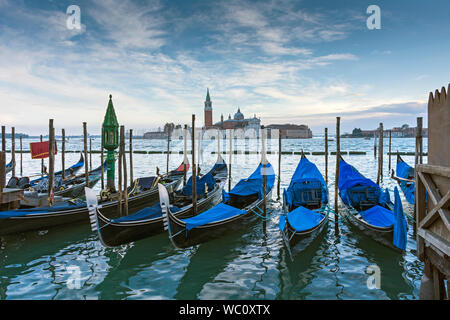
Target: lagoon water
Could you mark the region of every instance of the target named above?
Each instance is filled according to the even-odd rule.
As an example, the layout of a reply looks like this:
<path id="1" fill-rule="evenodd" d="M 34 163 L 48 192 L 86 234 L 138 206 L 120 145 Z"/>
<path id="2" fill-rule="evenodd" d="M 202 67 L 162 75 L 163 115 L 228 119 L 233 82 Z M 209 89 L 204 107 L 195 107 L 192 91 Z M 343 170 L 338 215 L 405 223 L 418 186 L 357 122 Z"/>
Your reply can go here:
<path id="1" fill-rule="evenodd" d="M 337 233 L 331 215 L 327 230 L 291 262 L 279 233 L 278 226 L 281 204 L 277 199 L 275 187 L 269 209 L 270 220 L 265 223 L 260 220 L 243 229 L 207 243 L 183 250 L 174 249 L 166 233 L 116 248 L 103 248 L 96 233 L 91 232 L 88 221 L 80 224 L 30 232 L 1 238 L 0 259 L 0 299 L 418 299 L 423 264 L 416 258 L 416 242 L 412 224 L 409 224 L 407 251 L 402 254 L 385 247 L 362 234 L 346 221 L 340 222 Z M 376 180 L 377 162 L 373 154 L 374 139 L 341 139 L 341 151 L 366 151 L 367 155 L 343 155 L 344 159 L 368 178 Z M 133 154 L 134 177 L 141 177 L 155 174 L 156 166 L 165 172 L 166 154 Z M 232 186 L 253 172 L 260 160 L 260 155 L 252 154 L 232 154 Z M 303 140 L 283 140 L 283 151 L 324 151 L 323 137 Z M 286 188 L 299 160 L 300 155 L 282 155 L 281 168 L 281 188 Z M 217 141 L 202 141 L 201 167 L 205 173 L 214 163 L 217 155 L 210 153 L 217 150 Z M 166 141 L 135 139 L 133 150 L 166 150 Z M 414 152 L 415 138 L 392 138 L 392 151 Z M 397 183 L 388 177 L 388 139 L 385 139 L 382 187 L 392 191 Z M 32 175 L 40 172 L 40 160 L 31 160 L 30 154 L 23 154 L 23 175 Z M 232 150 L 257 151 L 260 140 L 234 141 Z M 328 171 L 331 206 L 334 205 L 334 186 L 335 156 L 330 155 Z M 380 269 L 380 289 L 369 289 L 369 270 Z M 74 138 L 65 143 L 67 150 L 82 150 L 82 139 Z M 324 175 L 324 156 L 309 155 L 310 159 Z M 170 154 L 170 168 L 174 169 L 182 162 L 183 154 Z M 66 167 L 78 161 L 79 153 L 66 153 Z M 278 154 L 269 154 L 268 158 L 278 173 Z M 278 140 L 268 140 L 268 151 L 278 151 Z M 413 213 L 413 209 L 400 191 L 405 212 Z M 182 151 L 183 141 L 174 141 L 171 147 L 172 151 Z M 100 165 L 100 154 L 93 154 L 92 166 Z M 93 139 L 93 150 L 99 150 L 100 139 Z M 414 156 L 402 156 L 411 166 L 414 162 Z M 24 149 L 28 149 L 28 143 L 38 141 L 24 138 Z M 59 153 L 56 157 L 56 171 L 61 169 Z M 329 151 L 335 151 L 335 141 L 329 141 Z M 228 150 L 227 141 L 223 141 L 222 150 Z M 395 170 L 396 158 L 392 156 L 392 166 Z M 423 152 L 427 152 L 427 142 L 425 138 Z M 16 155 L 18 173 L 20 154 Z M 223 158 L 229 162 L 229 154 Z M 100 190 L 99 183 L 94 189 Z"/>

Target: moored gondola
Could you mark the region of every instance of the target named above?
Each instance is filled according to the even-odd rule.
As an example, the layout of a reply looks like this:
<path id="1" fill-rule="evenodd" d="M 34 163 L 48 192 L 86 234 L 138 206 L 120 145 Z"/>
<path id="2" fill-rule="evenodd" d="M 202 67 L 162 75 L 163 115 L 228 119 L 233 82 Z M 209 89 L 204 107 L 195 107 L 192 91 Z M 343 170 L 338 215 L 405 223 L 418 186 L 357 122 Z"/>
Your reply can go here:
<path id="1" fill-rule="evenodd" d="M 6 174 L 12 171 L 12 170 L 14 166 L 13 160 L 12 160 L 7 164 L 5 166 L 5 174 Z"/>
<path id="2" fill-rule="evenodd" d="M 6 211 L 0 212 L 0 236 L 34 230 L 46 229 L 60 225 L 69 225 L 76 222 L 88 222 L 89 214 L 86 202 L 78 199 L 74 199 L 51 207 L 44 207 Z M 172 178 L 170 174 L 159 177 L 148 177 L 136 179 L 134 184 L 128 188 L 128 208 L 130 214 L 156 203 L 158 200 L 158 193 L 157 182 L 164 183 L 169 190 L 174 190 L 181 184 L 181 177 L 177 176 Z M 117 217 L 117 209 L 119 204 L 117 194 L 110 194 L 100 198 L 100 203 L 102 206 L 102 212 L 107 218 Z M 121 205 L 124 205 L 125 201 L 122 197 Z"/>
<path id="3" fill-rule="evenodd" d="M 396 186 L 394 190 L 395 204 L 391 202 L 388 190 L 383 191 L 376 183 L 365 177 L 353 167 L 340 158 L 339 163 L 339 181 L 338 185 L 340 197 L 344 204 L 349 210 L 348 218 L 350 222 L 365 234 L 371 237 L 375 240 L 391 248 L 405 250 L 407 238 L 407 223 L 404 215 L 401 200 Z"/>
<path id="4" fill-rule="evenodd" d="M 82 153 L 80 153 L 80 158 L 78 162 L 70 167 L 64 170 L 65 176 L 65 177 L 69 177 L 76 174 L 84 165 L 84 161 L 85 161 L 84 157 Z M 43 180 L 47 180 L 50 178 L 46 175 L 37 179 L 34 179 L 29 182 L 30 186 L 34 186 L 38 184 Z M 62 177 L 62 170 L 61 170 L 54 173 L 54 177 L 56 178 L 58 177 Z"/>
<path id="5" fill-rule="evenodd" d="M 284 242 L 289 252 L 292 260 L 297 253 L 298 253 L 306 248 L 325 228 L 328 222 L 328 212 L 327 208 L 328 198 L 328 190 L 322 175 L 314 163 L 309 161 L 303 153 L 301 159 L 292 177 L 288 188 L 283 190 L 283 213 L 280 217 L 279 227 Z"/>
<path id="6" fill-rule="evenodd" d="M 264 200 L 270 198 L 275 178 L 275 174 L 269 162 L 260 164 L 254 172 L 246 179 L 240 180 L 234 188 L 228 193 L 223 191 L 223 198 L 222 202 L 210 209 L 194 217 L 185 219 L 178 218 L 171 209 L 169 195 L 166 189 L 162 184 L 158 185 L 160 194 L 160 201 L 165 224 L 168 231 L 171 241 L 176 248 L 186 248 L 215 238 L 234 229 L 242 227 L 247 222 L 252 220 L 260 215 Z M 263 187 L 264 175 L 267 179 L 266 188 L 266 194 L 263 193 Z"/>
<path id="7" fill-rule="evenodd" d="M 414 204 L 415 188 L 415 175 L 414 168 L 410 166 L 403 160 L 399 154 L 397 154 L 396 177 L 394 174 L 394 170 L 392 170 L 392 178 L 397 181 L 406 199 L 410 204 Z"/>
<path id="8" fill-rule="evenodd" d="M 147 238 L 163 232 L 164 228 L 161 205 L 157 202 L 155 205 L 147 207 L 139 211 L 134 214 L 116 219 L 108 219 L 102 212 L 101 206 L 90 212 L 90 216 L 93 231 L 98 233 L 100 239 L 103 245 L 108 247 L 112 247 Z M 227 166 L 220 155 L 218 160 L 211 170 L 206 174 L 201 177 L 197 177 L 197 212 L 202 212 L 220 201 L 221 193 L 227 179 Z M 193 215 L 192 192 L 192 186 L 190 178 L 185 187 L 180 190 L 175 192 L 171 190 L 170 195 L 174 204 L 171 209 L 177 217 L 182 218 L 190 217 Z"/>

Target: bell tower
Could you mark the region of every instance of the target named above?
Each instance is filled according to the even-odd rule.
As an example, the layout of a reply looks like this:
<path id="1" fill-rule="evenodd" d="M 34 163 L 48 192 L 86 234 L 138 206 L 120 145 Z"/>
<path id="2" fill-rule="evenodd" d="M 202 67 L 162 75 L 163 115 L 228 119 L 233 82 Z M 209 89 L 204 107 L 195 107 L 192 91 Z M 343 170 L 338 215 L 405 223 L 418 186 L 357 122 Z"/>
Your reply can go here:
<path id="1" fill-rule="evenodd" d="M 206 99 L 204 103 L 205 107 L 204 108 L 204 124 L 205 128 L 208 128 L 212 126 L 212 103 L 210 98 L 209 89 L 208 87 L 207 92 Z"/>

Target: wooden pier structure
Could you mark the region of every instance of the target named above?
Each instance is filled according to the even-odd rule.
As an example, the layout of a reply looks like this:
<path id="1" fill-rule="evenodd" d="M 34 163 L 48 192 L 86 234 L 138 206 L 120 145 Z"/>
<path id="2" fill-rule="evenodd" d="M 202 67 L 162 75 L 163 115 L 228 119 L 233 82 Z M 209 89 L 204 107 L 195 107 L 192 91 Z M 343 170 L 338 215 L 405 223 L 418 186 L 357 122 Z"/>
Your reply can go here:
<path id="1" fill-rule="evenodd" d="M 448 300 L 450 296 L 449 282 L 450 278 L 450 97 L 448 96 L 450 89 L 450 84 L 447 92 L 443 86 L 440 93 L 437 89 L 434 94 L 430 92 L 428 104 L 428 163 L 423 165 L 420 153 L 421 141 L 418 145 L 419 154 L 416 155 L 415 179 L 415 198 L 417 230 L 417 244 L 418 258 L 425 263 L 425 266 L 420 289 L 420 299 Z M 419 132 L 418 139 L 423 134 Z"/>

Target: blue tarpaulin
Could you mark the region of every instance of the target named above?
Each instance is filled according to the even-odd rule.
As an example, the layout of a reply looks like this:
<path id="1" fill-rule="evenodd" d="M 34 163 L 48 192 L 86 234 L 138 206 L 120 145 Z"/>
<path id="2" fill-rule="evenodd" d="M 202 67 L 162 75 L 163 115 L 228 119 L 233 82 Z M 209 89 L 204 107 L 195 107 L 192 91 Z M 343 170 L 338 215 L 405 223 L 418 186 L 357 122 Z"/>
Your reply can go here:
<path id="1" fill-rule="evenodd" d="M 294 205 L 299 206 L 306 205 L 305 200 L 307 203 L 308 199 L 303 198 L 309 196 L 303 192 L 308 190 L 319 189 L 321 190 L 321 203 L 328 203 L 328 190 L 324 179 L 322 175 L 315 164 L 309 161 L 306 157 L 302 157 L 291 179 L 290 185 L 285 193 L 286 193 L 285 199 L 290 206 Z M 303 193 L 302 199 L 298 197 Z"/>
<path id="2" fill-rule="evenodd" d="M 396 172 L 397 176 L 404 179 L 414 179 L 414 168 L 413 168 L 403 161 L 397 161 Z M 414 204 L 415 188 L 415 184 L 414 182 L 402 181 L 400 179 L 399 184 L 404 194 L 406 199 L 409 203 Z"/>
<path id="3" fill-rule="evenodd" d="M 292 228 L 299 232 L 303 231 L 308 230 L 317 226 L 324 219 L 324 215 L 301 206 L 290 212 L 287 215 L 287 219 Z M 283 214 L 280 218 L 280 222 L 279 226 L 280 230 L 283 230 L 285 226 L 285 217 Z"/>
<path id="4" fill-rule="evenodd" d="M 131 215 L 126 216 L 118 218 L 119 219 L 111 219 L 112 223 L 129 222 L 143 220 L 153 219 L 157 218 L 162 217 L 162 211 L 160 203 L 158 203 L 154 205 L 153 206 L 147 207 Z M 181 209 L 175 206 L 171 206 L 170 209 L 172 213 L 176 213 L 177 212 Z"/>
<path id="5" fill-rule="evenodd" d="M 20 209 L 0 212 L 0 219 L 4 219 L 13 217 L 17 217 L 24 216 L 32 214 L 42 214 L 62 211 L 76 209 L 86 207 L 86 203 L 82 202 L 75 204 L 69 202 L 65 202 L 67 203 L 60 204 L 50 207 L 44 207 L 24 209 Z"/>
<path id="6" fill-rule="evenodd" d="M 393 244 L 402 250 L 406 250 L 407 236 L 407 223 L 403 211 L 402 203 L 399 194 L 397 187 L 395 187 L 394 192 L 394 221 Z"/>
<path id="7" fill-rule="evenodd" d="M 267 175 L 266 194 L 272 189 L 275 181 L 275 174 L 273 168 L 270 163 L 267 163 L 264 168 L 261 163 L 258 167 L 247 179 L 243 179 L 239 181 L 236 185 L 229 193 L 229 195 L 242 196 L 247 196 L 255 194 L 258 194 L 258 198 L 261 199 L 263 198 L 263 174 Z"/>
<path id="8" fill-rule="evenodd" d="M 393 225 L 395 220 L 394 217 L 394 213 L 391 211 L 385 208 L 378 205 L 375 206 L 365 211 L 361 211 L 360 214 L 365 221 L 366 221 L 370 224 L 377 227 L 389 227 Z"/>
<path id="9" fill-rule="evenodd" d="M 212 190 L 216 184 L 216 182 L 212 174 L 208 173 L 201 177 L 201 178 L 197 176 L 196 184 L 197 194 L 198 195 L 203 195 L 205 192 L 205 185 L 207 185 L 208 190 Z M 192 194 L 193 189 L 192 182 L 192 175 L 188 180 L 185 186 L 182 190 L 182 194 L 187 196 L 191 196 Z"/>
<path id="10" fill-rule="evenodd" d="M 186 229 L 190 230 L 196 227 L 219 221 L 233 217 L 239 215 L 247 213 L 245 210 L 238 209 L 223 203 L 219 203 L 218 205 L 194 217 L 182 220 L 186 223 Z"/>

